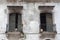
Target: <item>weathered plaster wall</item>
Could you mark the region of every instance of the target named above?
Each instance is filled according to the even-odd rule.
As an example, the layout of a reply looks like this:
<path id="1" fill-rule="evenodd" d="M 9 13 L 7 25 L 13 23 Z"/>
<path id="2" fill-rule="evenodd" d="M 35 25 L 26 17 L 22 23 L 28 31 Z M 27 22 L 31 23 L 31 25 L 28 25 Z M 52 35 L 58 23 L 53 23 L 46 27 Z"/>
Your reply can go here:
<path id="1" fill-rule="evenodd" d="M 55 7 L 53 11 L 54 15 L 54 24 L 56 24 L 57 31 L 58 33 L 57 32 L 56 39 L 56 40 L 60 40 L 59 35 L 60 37 L 60 34 L 57 34 L 60 33 L 60 26 L 59 28 L 60 24 L 60 14 L 59 16 L 60 12 L 59 9 L 60 11 L 60 4 L 56 4 L 52 3 L 54 4 L 50 3 L 51 4 L 47 3 L 46 4 L 34 3 L 36 4 L 32 3 L 23 3 L 19 5 L 20 7 L 20 5 L 24 7 L 22 11 L 22 15 L 23 23 L 23 30 L 26 36 L 26 39 L 24 40 L 39 40 L 39 33 L 38 35 L 39 31 L 39 26 L 40 22 L 39 18 L 40 10 L 38 10 L 38 6 L 41 5 L 46 5 L 44 6 L 51 5 L 55 5 Z M 0 5 L 0 33 L 4 33 L 5 33 L 6 29 L 6 25 L 8 20 L 8 15 L 5 9 L 7 9 L 7 4 L 4 4 Z M 4 37 L 3 34 L 2 35 L 0 34 L 1 37 L 4 38 L 7 36 L 5 35 Z M 15 6 L 17 5 L 19 4 L 15 4 Z M 11 5 L 11 4 L 10 3 L 10 5 Z M 34 34 L 33 35 L 33 33 L 34 33 Z"/>
<path id="2" fill-rule="evenodd" d="M 23 16 L 22 14 L 23 18 L 23 24 L 25 25 L 24 28 L 25 29 L 24 32 L 27 33 L 39 33 L 39 14 L 37 10 L 36 11 L 35 6 L 32 2 L 31 4 L 26 4 L 26 5 L 23 10 Z M 25 7 L 26 7 L 26 8 L 25 9 Z M 38 27 L 37 28 L 37 26 L 38 26 Z M 33 29 L 32 30 L 32 28 L 33 28 Z"/>
<path id="3" fill-rule="evenodd" d="M 54 9 L 54 17 L 55 21 L 54 19 L 56 25 L 57 31 L 59 34 L 60 32 L 60 4 L 57 4 Z"/>
<path id="4" fill-rule="evenodd" d="M 37 10 L 35 8 L 35 4 L 31 3 L 29 3 L 26 5 L 25 12 L 22 14 L 24 14 L 23 17 L 24 15 L 24 19 L 23 23 L 24 21 L 26 26 L 24 27 L 25 31 L 24 31 L 26 35 L 26 40 L 39 40 L 39 33 L 38 35 L 39 31 L 39 14 Z"/>
<path id="5" fill-rule="evenodd" d="M 7 16 L 5 12 L 6 6 L 5 4 L 0 4 L 0 40 L 7 40 L 5 32 L 6 30 L 7 18 Z"/>
<path id="6" fill-rule="evenodd" d="M 7 16 L 5 12 L 6 6 L 7 5 L 4 4 L 0 5 L 0 33 L 5 33 L 6 29 L 6 24 L 7 20 L 6 22 L 7 19 L 6 18 Z"/>

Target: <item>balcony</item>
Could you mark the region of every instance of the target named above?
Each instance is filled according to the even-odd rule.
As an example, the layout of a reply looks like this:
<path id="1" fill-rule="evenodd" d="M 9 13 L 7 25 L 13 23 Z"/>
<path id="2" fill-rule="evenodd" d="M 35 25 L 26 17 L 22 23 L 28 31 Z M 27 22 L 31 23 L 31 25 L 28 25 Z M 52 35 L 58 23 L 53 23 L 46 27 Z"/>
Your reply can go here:
<path id="1" fill-rule="evenodd" d="M 55 36 L 57 33 L 56 28 L 56 24 L 50 25 L 52 24 L 48 24 L 46 30 L 44 32 L 42 28 L 40 31 L 41 36 L 39 37 L 44 38 L 46 37 L 51 38 L 55 38 Z M 47 25 L 43 24 L 41 25 L 45 26 Z"/>

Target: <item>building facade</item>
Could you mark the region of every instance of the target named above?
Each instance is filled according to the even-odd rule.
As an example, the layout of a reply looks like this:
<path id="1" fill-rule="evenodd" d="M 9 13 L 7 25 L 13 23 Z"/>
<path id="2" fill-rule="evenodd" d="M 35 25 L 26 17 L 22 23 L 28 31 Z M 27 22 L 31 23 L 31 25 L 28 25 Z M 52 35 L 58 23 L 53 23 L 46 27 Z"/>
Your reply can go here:
<path id="1" fill-rule="evenodd" d="M 60 0 L 1 0 L 0 3 L 0 40 L 60 40 L 59 36 L 60 38 L 60 26 L 59 28 L 60 24 L 60 17 L 59 19 L 60 15 L 59 16 L 60 12 L 60 2 L 59 4 Z"/>

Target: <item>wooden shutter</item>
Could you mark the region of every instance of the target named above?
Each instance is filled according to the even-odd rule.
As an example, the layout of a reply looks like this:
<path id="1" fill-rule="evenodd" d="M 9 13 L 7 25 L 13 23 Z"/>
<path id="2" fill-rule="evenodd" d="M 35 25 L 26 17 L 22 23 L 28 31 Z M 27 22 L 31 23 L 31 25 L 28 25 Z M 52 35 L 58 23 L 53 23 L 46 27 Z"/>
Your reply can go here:
<path id="1" fill-rule="evenodd" d="M 9 31 L 14 31 L 15 29 L 15 22 L 16 20 L 15 19 L 16 15 L 12 13 L 12 14 L 9 15 Z"/>
<path id="2" fill-rule="evenodd" d="M 46 16 L 46 30 L 49 32 L 53 31 L 53 25 L 52 14 L 47 13 Z"/>
<path id="3" fill-rule="evenodd" d="M 21 33 L 22 29 L 22 15 L 20 13 L 18 16 L 18 31 L 20 31 Z"/>

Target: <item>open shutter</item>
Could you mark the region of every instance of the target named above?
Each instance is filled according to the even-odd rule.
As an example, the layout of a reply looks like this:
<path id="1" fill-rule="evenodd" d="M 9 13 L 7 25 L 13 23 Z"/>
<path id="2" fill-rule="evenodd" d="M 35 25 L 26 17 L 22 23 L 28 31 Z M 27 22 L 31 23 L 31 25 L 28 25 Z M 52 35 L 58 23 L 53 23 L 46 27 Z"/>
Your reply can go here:
<path id="1" fill-rule="evenodd" d="M 21 33 L 22 29 L 22 15 L 20 13 L 18 16 L 18 31 L 20 31 Z"/>
<path id="2" fill-rule="evenodd" d="M 50 13 L 46 14 L 46 29 L 48 32 L 52 32 L 53 30 L 53 25 L 52 14 L 48 14 Z"/>

